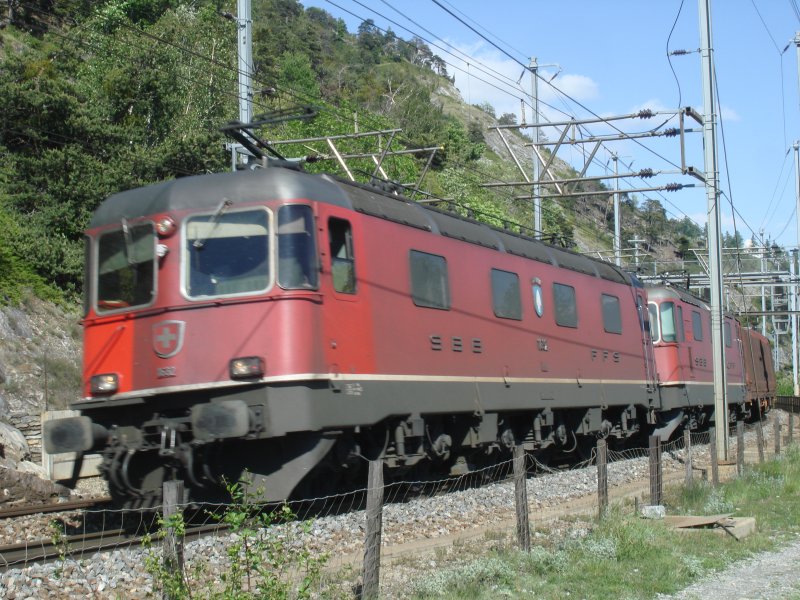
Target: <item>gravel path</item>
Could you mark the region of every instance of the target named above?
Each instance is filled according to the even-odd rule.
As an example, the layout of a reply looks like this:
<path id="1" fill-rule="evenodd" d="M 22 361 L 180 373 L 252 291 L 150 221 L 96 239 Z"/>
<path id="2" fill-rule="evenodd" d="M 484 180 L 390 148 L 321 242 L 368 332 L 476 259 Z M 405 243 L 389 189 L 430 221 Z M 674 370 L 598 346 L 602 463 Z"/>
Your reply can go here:
<path id="1" fill-rule="evenodd" d="M 796 541 L 777 551 L 760 553 L 749 558 L 732 564 L 724 570 L 713 574 L 703 579 L 674 595 L 659 595 L 657 600 L 706 600 L 712 598 L 716 600 L 783 600 L 800 597 L 800 541 Z"/>

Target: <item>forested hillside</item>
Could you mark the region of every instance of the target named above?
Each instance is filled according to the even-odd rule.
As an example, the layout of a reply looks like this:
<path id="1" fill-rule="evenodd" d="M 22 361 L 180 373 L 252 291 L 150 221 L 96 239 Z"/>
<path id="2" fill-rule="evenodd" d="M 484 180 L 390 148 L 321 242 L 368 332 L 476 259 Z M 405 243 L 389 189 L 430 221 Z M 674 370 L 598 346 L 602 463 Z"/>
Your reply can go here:
<path id="1" fill-rule="evenodd" d="M 218 127 L 238 116 L 235 1 L 119 0 L 23 0 L 10 2 L 0 30 L 0 224 L 5 234 L 0 240 L 0 286 L 7 302 L 18 300 L 21 287 L 32 287 L 40 296 L 75 298 L 80 293 L 83 255 L 82 231 L 98 202 L 116 191 L 169 178 L 230 169 L 230 155 Z M 518 172 L 486 127 L 497 122 L 491 106 L 464 107 L 442 61 L 422 39 L 405 40 L 366 21 L 353 33 L 322 9 L 305 9 L 295 0 L 253 1 L 255 114 L 269 113 L 301 105 L 314 105 L 318 115 L 313 120 L 280 124 L 258 131 L 264 139 L 275 140 L 401 128 L 394 149 L 440 146 L 423 185 L 431 193 L 459 204 L 459 210 L 498 225 L 532 222 L 529 202 L 513 200 L 511 192 L 490 191 L 479 186 L 489 181 L 521 180 Z M 566 245 L 609 247 L 608 226 L 614 218 L 607 197 L 593 197 L 544 201 L 544 231 Z M 638 206 L 636 198 L 625 198 L 623 205 L 623 236 L 638 235 L 672 255 L 698 243 L 702 233 L 691 221 L 672 222 L 655 199 Z M 415 183 L 427 157 L 406 155 L 387 160 L 387 176 L 400 183 Z M 322 146 L 281 146 L 287 156 L 313 155 L 320 160 L 308 169 L 338 172 Z M 375 137 L 341 143 L 343 152 L 375 152 Z M 355 176 L 365 181 L 375 165 L 367 159 L 353 166 Z M 520 147 L 525 140 L 516 131 L 510 135 Z M 557 162 L 556 169 L 568 176 L 569 167 Z M 500 115 L 502 122 L 514 123 L 515 115 Z"/>

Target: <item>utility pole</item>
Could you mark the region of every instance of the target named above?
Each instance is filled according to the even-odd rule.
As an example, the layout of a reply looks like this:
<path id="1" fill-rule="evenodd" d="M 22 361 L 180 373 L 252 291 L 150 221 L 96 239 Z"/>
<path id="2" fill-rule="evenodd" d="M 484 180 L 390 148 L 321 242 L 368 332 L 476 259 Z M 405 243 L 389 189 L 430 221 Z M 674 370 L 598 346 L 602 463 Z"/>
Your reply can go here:
<path id="1" fill-rule="evenodd" d="M 760 262 L 761 272 L 765 273 L 765 255 L 767 250 L 764 235 L 763 227 L 760 231 L 760 243 L 762 247 L 760 254 Z M 765 285 L 761 284 L 761 307 L 762 313 L 766 313 Z M 767 333 L 766 324 L 766 314 L 763 314 L 761 318 L 761 324 L 762 334 L 765 338 Z"/>
<path id="2" fill-rule="evenodd" d="M 539 152 L 540 134 L 539 120 L 540 118 L 539 109 L 538 86 L 538 65 L 536 57 L 532 57 L 529 68 L 531 73 L 534 135 L 532 155 L 533 169 L 533 187 L 532 191 L 534 206 L 534 237 L 540 240 L 542 236 L 541 207 L 540 164 L 537 154 Z"/>
<path id="3" fill-rule="evenodd" d="M 238 63 L 238 86 L 239 108 L 239 121 L 246 124 L 252 121 L 252 100 L 253 96 L 251 80 L 252 60 L 252 31 L 251 0 L 237 0 L 237 15 L 238 43 L 237 47 Z M 232 167 L 235 172 L 237 166 L 240 146 L 235 143 L 232 147 Z"/>
<path id="4" fill-rule="evenodd" d="M 792 350 L 793 388 L 795 397 L 800 395 L 800 387 L 798 384 L 798 357 L 797 334 L 797 316 L 796 312 L 798 307 L 797 284 L 795 280 L 795 276 L 797 272 L 795 267 L 796 263 L 798 250 L 796 248 L 790 252 L 790 271 L 791 275 L 790 298 L 791 319 L 790 319 Z M 796 212 L 800 207 L 800 141 L 795 141 L 793 148 L 794 148 L 796 182 Z M 797 245 L 800 249 L 800 214 L 797 214 Z M 798 46 L 798 52 L 800 55 L 800 46 Z"/>
<path id="5" fill-rule="evenodd" d="M 792 358 L 793 386 L 794 396 L 800 396 L 800 388 L 798 385 L 798 351 L 797 328 L 797 315 L 796 313 L 798 305 L 797 296 L 797 285 L 795 280 L 796 274 L 796 264 L 798 253 L 798 249 L 792 249 L 790 253 L 790 275 L 791 283 L 789 287 L 790 291 L 789 300 L 789 307 L 791 314 L 790 324 L 791 330 Z"/>
<path id="6" fill-rule="evenodd" d="M 613 243 L 615 258 L 615 262 L 617 266 L 621 266 L 621 237 L 620 214 L 619 186 L 618 169 L 618 156 L 616 153 L 611 156 L 614 162 L 615 183 L 614 204 L 614 238 Z"/>
<path id="7" fill-rule="evenodd" d="M 716 110 L 714 98 L 715 82 L 712 54 L 712 32 L 710 0 L 699 0 L 703 91 L 704 107 L 703 128 L 705 184 L 707 196 L 709 269 L 711 304 L 712 348 L 716 442 L 718 459 L 727 461 L 728 447 L 728 414 L 726 380 L 726 368 L 723 343 L 722 276 L 720 232 L 721 228 L 716 147 Z"/>
<path id="8" fill-rule="evenodd" d="M 629 243 L 634 245 L 634 249 L 635 265 L 638 273 L 639 261 L 639 244 L 644 242 L 646 240 L 637 238 L 632 239 L 628 240 Z"/>

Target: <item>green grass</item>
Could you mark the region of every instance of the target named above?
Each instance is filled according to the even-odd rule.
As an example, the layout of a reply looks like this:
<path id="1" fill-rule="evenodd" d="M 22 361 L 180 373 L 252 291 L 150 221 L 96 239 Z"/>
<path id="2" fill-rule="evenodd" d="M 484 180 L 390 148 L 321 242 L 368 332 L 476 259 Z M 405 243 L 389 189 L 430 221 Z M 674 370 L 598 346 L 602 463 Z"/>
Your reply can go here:
<path id="1" fill-rule="evenodd" d="M 508 546 L 495 548 L 486 555 L 471 559 L 455 558 L 450 565 L 422 576 L 410 586 L 416 598 L 467 598 L 532 597 L 546 599 L 580 598 L 589 600 L 610 598 L 635 599 L 653 598 L 657 593 L 674 593 L 706 574 L 752 554 L 774 548 L 800 532 L 800 451 L 795 446 L 778 460 L 749 468 L 742 477 L 716 488 L 704 483 L 667 490 L 665 501 L 669 514 L 714 514 L 730 512 L 738 516 L 756 517 L 757 532 L 740 541 L 708 532 L 680 532 L 669 529 L 662 522 L 642 519 L 631 514 L 628 509 L 614 508 L 604 520 L 577 522 L 574 533 L 536 546 L 527 554 Z"/>

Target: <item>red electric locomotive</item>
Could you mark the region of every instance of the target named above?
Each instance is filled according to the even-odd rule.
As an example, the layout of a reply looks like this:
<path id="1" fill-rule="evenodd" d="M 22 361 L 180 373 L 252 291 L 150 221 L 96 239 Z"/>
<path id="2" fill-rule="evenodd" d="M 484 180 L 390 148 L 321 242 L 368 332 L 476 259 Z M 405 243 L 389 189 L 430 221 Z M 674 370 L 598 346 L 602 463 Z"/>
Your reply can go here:
<path id="1" fill-rule="evenodd" d="M 650 316 L 654 334 L 653 338 L 660 390 L 661 407 L 688 422 L 689 427 L 695 428 L 713 419 L 714 399 L 710 308 L 706 303 L 685 291 L 675 287 L 650 287 L 648 291 Z M 763 336 L 745 327 L 729 315 L 724 315 L 723 334 L 726 368 L 726 390 L 730 421 L 752 419 L 767 410 L 775 396 L 775 378 L 768 342 Z"/>
<path id="2" fill-rule="evenodd" d="M 217 498 L 224 482 L 247 477 L 267 500 L 316 495 L 341 478 L 354 476 L 367 458 L 381 457 L 391 472 L 424 469 L 460 474 L 507 454 L 516 444 L 537 452 L 584 450 L 600 437 L 624 440 L 646 429 L 670 427 L 681 397 L 663 399 L 658 391 L 679 374 L 657 371 L 658 352 L 669 350 L 663 333 L 653 352 L 645 289 L 635 278 L 612 265 L 433 209 L 379 189 L 283 167 L 184 178 L 113 195 L 99 207 L 87 232 L 84 373 L 85 397 L 74 404 L 82 416 L 47 423 L 43 440 L 49 452 L 102 452 L 104 474 L 117 501 L 131 506 L 157 503 L 164 478 L 183 478 L 190 501 Z M 710 404 L 693 393 L 683 403 Z M 694 361 L 699 350 L 686 350 Z"/>

